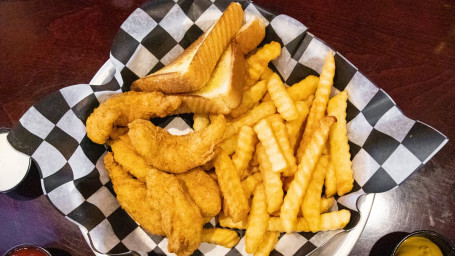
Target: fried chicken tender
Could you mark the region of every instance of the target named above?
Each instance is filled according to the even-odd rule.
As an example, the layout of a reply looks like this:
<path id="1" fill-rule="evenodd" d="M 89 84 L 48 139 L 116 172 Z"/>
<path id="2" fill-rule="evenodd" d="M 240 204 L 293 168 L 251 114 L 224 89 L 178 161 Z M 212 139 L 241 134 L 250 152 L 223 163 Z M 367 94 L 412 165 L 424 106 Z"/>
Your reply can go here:
<path id="1" fill-rule="evenodd" d="M 221 207 L 221 197 L 218 185 L 208 174 L 199 167 L 187 172 L 176 175 L 185 185 L 191 198 L 192 198 L 200 209 L 203 216 L 209 218 L 217 215 Z M 126 170 L 140 181 L 145 182 L 148 174 L 153 168 L 149 165 L 147 165 L 145 161 L 135 150 L 128 136 L 121 136 L 120 138 L 109 143 L 114 154 L 114 159 Z"/>
<path id="2" fill-rule="evenodd" d="M 201 242 L 201 237 L 203 225 L 203 218 L 199 209 L 189 195 L 182 181 L 172 174 L 169 174 L 153 169 L 148 175 L 146 179 L 147 191 L 147 200 L 154 208 L 159 209 L 161 216 L 161 226 L 168 239 L 168 250 L 181 256 L 191 255 L 199 246 Z"/>
<path id="3" fill-rule="evenodd" d="M 185 185 L 187 189 L 189 194 L 194 201 L 200 209 L 203 217 L 213 217 L 217 215 L 220 211 L 221 207 L 221 193 L 218 185 L 203 169 L 199 167 L 184 173 L 178 174 L 175 176 L 180 179 Z"/>
<path id="4" fill-rule="evenodd" d="M 126 127 L 127 124 L 137 119 L 143 119 L 147 120 L 153 117 L 164 117 L 170 114 L 180 106 L 182 99 L 178 96 L 167 96 L 159 92 L 137 92 L 131 91 L 125 93 L 113 96 L 100 105 L 88 118 L 86 123 L 87 135 L 94 143 L 102 144 L 106 142 L 109 138 L 118 136 L 118 132 L 114 132 L 112 136 L 110 135 L 116 127 L 120 126 Z"/>
<path id="5" fill-rule="evenodd" d="M 128 130 L 128 127 L 116 127 L 115 129 L 114 127 L 109 135 L 110 139 L 114 140 L 119 138 L 124 135 L 127 134 Z"/>
<path id="6" fill-rule="evenodd" d="M 137 153 L 130 141 L 128 135 L 123 135 L 118 139 L 110 141 L 109 144 L 114 154 L 114 158 L 116 162 L 120 164 L 123 168 L 135 177 L 142 182 L 146 183 L 146 178 L 148 174 L 153 167 L 147 164 L 143 158 Z"/>
<path id="7" fill-rule="evenodd" d="M 163 129 L 152 124 L 151 122 L 143 120 L 136 120 L 129 124 L 129 130 L 128 134 L 132 144 L 136 150 L 146 161 L 146 163 L 160 170 L 173 173 L 182 173 L 199 166 L 203 165 L 215 157 L 215 148 L 221 141 L 223 137 L 226 125 L 226 121 L 223 115 L 218 115 L 208 127 L 202 130 L 181 136 L 172 135 Z"/>
<path id="8" fill-rule="evenodd" d="M 104 158 L 104 161 L 106 168 L 109 172 L 110 177 L 113 184 L 114 191 L 116 192 L 118 201 L 123 209 L 137 222 L 147 231 L 153 234 L 164 236 L 165 234 L 161 226 L 161 215 L 159 211 L 152 207 L 149 203 L 144 200 L 147 194 L 147 190 L 145 184 L 134 178 L 130 175 L 115 161 L 112 153 L 108 153 Z"/>

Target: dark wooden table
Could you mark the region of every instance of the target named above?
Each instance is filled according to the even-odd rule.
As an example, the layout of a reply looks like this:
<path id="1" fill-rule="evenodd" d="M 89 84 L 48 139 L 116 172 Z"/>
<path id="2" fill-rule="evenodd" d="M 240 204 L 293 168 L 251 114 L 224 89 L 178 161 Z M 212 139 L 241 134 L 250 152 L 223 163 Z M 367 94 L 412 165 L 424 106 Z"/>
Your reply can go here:
<path id="1" fill-rule="evenodd" d="M 257 4 L 275 12 L 290 15 L 308 26 L 310 31 L 345 56 L 375 83 L 389 93 L 406 115 L 411 118 L 420 120 L 436 128 L 453 140 L 455 136 L 455 4 L 452 0 L 384 1 L 298 1 L 292 0 L 278 1 L 256 0 Z M 106 1 L 83 0 L 74 1 L 52 0 L 9 0 L 0 2 L 0 127 L 11 127 L 32 104 L 45 95 L 66 86 L 79 83 L 88 83 L 95 73 L 108 58 L 111 43 L 122 22 L 141 2 L 116 0 Z M 405 232 L 424 229 L 436 230 L 455 242 L 455 146 L 452 140 L 443 149 L 417 173 L 413 175 L 401 186 L 391 191 L 377 195 L 370 218 L 362 235 L 352 251 L 351 255 L 382 255 Z M 91 255 L 90 250 L 77 227 L 60 215 L 39 191 L 39 184 L 31 183 L 23 192 L 0 194 L 0 253 L 19 243 L 30 242 L 49 248 L 56 255 Z"/>

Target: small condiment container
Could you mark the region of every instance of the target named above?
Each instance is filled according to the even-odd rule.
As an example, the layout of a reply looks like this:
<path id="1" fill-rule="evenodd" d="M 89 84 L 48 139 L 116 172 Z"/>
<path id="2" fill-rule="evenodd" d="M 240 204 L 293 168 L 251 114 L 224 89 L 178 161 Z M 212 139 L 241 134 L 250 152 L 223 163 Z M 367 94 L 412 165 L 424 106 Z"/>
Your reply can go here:
<path id="1" fill-rule="evenodd" d="M 47 250 L 39 246 L 31 244 L 21 244 L 12 248 L 6 252 L 3 256 L 52 256 Z"/>
<path id="2" fill-rule="evenodd" d="M 394 249 L 392 255 L 393 256 L 408 255 L 406 254 L 400 254 L 400 251 L 403 251 L 403 246 L 408 246 L 409 242 L 411 242 L 410 238 L 413 238 L 417 243 L 421 241 L 427 241 L 424 239 L 427 239 L 438 247 L 441 252 L 443 256 L 455 256 L 455 248 L 451 241 L 442 235 L 436 232 L 427 230 L 420 230 L 411 233 L 402 239 Z M 424 255 L 434 255 L 432 254 L 421 254 Z M 411 254 L 417 256 L 419 254 Z"/>
<path id="3" fill-rule="evenodd" d="M 7 136 L 9 132 L 8 128 L 0 128 L 0 193 L 4 193 L 9 192 L 13 190 L 24 180 L 28 173 L 30 168 L 31 161 L 30 157 L 14 149 L 7 140 Z"/>

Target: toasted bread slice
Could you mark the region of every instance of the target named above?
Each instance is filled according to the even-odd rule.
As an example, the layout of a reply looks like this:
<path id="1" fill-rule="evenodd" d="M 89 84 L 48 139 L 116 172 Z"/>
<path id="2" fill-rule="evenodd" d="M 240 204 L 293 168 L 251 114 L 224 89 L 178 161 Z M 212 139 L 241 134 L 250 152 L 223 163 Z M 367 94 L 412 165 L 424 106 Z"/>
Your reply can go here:
<path id="1" fill-rule="evenodd" d="M 241 51 L 246 55 L 258 46 L 265 36 L 265 25 L 262 20 L 254 16 L 250 16 L 250 17 L 235 36 L 233 40 L 239 45 Z"/>
<path id="2" fill-rule="evenodd" d="M 214 68 L 223 52 L 233 37 L 241 27 L 243 21 L 244 13 L 240 4 L 236 3 L 231 3 L 217 22 L 177 58 L 171 63 L 154 73 L 133 82 L 131 89 L 138 91 L 160 91 L 166 93 L 184 93 L 196 91 L 206 85 Z"/>
<path id="3" fill-rule="evenodd" d="M 246 71 L 246 66 L 244 57 L 237 44 L 231 43 L 226 49 L 211 76 L 209 81 L 206 86 L 192 94 L 212 99 L 215 98 L 221 98 L 228 107 L 232 109 L 238 107 L 242 99 L 243 89 L 243 85 L 245 81 Z"/>
<path id="4" fill-rule="evenodd" d="M 182 105 L 175 111 L 179 113 L 208 113 L 227 114 L 239 106 L 242 100 L 244 83 L 246 78 L 246 66 L 243 54 L 236 43 L 232 42 L 226 49 L 217 64 L 207 84 L 201 89 L 192 93 L 182 95 Z"/>
<path id="5" fill-rule="evenodd" d="M 192 95 L 181 95 L 182 103 L 172 114 L 195 113 L 202 113 L 225 114 L 229 114 L 233 109 L 228 108 L 221 99 L 208 99 L 200 96 Z"/>

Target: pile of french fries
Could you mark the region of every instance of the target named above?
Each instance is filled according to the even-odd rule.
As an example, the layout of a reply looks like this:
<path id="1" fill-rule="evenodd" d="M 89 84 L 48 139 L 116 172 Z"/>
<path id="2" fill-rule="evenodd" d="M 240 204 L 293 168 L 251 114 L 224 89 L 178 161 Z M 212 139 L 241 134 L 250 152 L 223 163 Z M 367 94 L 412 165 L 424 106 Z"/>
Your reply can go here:
<path id="1" fill-rule="evenodd" d="M 256 255 L 268 255 L 277 242 L 280 232 L 314 232 L 340 229 L 346 226 L 350 219 L 350 212 L 346 210 L 328 212 L 335 202 L 334 195 L 342 196 L 352 189 L 354 180 L 351 165 L 346 124 L 347 90 L 329 99 L 335 73 L 335 63 L 332 51 L 327 55 L 320 77 L 310 75 L 298 83 L 288 87 L 284 85 L 279 76 L 268 67 L 269 62 L 280 55 L 281 47 L 279 43 L 273 42 L 266 45 L 247 56 L 248 76 L 241 105 L 227 117 L 228 122 L 223 142 L 217 150 L 215 159 L 204 167 L 208 171 L 214 167 L 216 171 L 208 173 L 218 181 L 223 197 L 223 208 L 218 217 L 221 227 L 238 229 L 246 229 L 245 238 L 246 252 Z M 210 124 L 210 115 L 194 114 L 194 130 L 200 130 Z M 221 239 L 211 238 L 216 241 Z"/>

